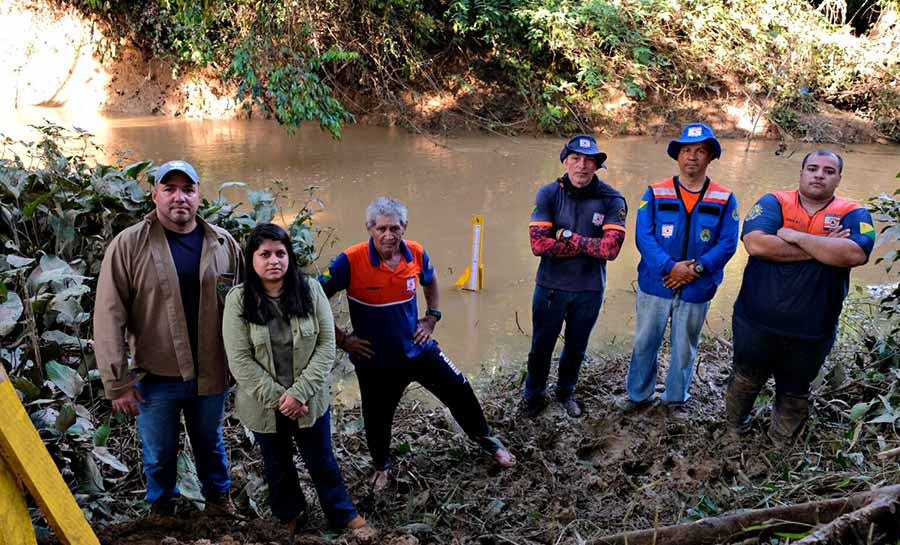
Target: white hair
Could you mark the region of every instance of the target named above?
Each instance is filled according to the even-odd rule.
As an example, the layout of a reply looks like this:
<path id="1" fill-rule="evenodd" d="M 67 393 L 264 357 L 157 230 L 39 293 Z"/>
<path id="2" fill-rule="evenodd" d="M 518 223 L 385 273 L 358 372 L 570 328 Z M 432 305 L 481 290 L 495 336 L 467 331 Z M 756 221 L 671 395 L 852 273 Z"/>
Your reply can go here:
<path id="1" fill-rule="evenodd" d="M 407 223 L 407 207 L 399 200 L 382 196 L 377 198 L 369 204 L 366 210 L 366 225 L 367 229 L 372 228 L 375 224 L 377 216 L 383 216 L 397 219 L 402 226 L 406 227 Z"/>

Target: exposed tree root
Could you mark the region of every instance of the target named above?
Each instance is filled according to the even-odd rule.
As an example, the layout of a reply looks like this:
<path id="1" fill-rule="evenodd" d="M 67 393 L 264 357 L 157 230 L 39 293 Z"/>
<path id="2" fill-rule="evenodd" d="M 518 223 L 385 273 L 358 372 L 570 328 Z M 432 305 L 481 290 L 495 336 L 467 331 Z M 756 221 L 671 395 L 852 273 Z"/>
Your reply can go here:
<path id="1" fill-rule="evenodd" d="M 803 531 L 816 526 L 825 525 L 800 541 L 796 545 L 848 545 L 850 532 L 855 530 L 861 536 L 868 535 L 870 524 L 885 523 L 892 525 L 892 531 L 898 528 L 897 510 L 900 499 L 900 485 L 894 485 L 847 497 L 765 509 L 740 511 L 729 515 L 705 519 L 692 523 L 652 529 L 614 534 L 590 541 L 590 545 L 702 545 L 718 543 L 730 543 L 738 539 L 745 539 L 762 533 Z M 860 543 L 869 543 L 863 538 Z"/>

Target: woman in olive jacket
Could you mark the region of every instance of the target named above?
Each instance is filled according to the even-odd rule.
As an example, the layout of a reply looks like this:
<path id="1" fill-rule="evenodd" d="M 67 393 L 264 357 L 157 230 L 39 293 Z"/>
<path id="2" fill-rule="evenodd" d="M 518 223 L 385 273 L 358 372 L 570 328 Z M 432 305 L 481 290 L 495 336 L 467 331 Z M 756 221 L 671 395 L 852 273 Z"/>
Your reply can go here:
<path id="1" fill-rule="evenodd" d="M 307 518 L 307 504 L 301 489 L 293 459 L 295 443 L 309 472 L 328 522 L 332 527 L 353 529 L 360 538 L 373 531 L 359 514 L 352 503 L 333 453 L 331 440 L 329 375 L 335 358 L 335 344 L 333 318 L 329 303 L 317 281 L 299 272 L 289 236 L 285 230 L 275 224 L 260 224 L 250 232 L 245 249 L 245 283 L 232 289 L 226 299 L 223 323 L 223 336 L 230 369 L 237 382 L 235 411 L 240 421 L 253 432 L 262 453 L 272 512 L 287 528 L 292 536 L 304 526 Z"/>

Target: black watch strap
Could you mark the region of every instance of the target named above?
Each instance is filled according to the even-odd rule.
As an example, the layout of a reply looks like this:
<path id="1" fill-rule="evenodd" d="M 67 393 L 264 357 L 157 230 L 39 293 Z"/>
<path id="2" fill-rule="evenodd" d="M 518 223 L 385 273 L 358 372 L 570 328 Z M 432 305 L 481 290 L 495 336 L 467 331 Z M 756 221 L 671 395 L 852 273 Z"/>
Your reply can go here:
<path id="1" fill-rule="evenodd" d="M 440 311 L 432 309 L 427 309 L 425 313 L 425 317 L 426 316 L 434 317 L 436 321 L 440 321 L 442 317 L 442 313 Z"/>

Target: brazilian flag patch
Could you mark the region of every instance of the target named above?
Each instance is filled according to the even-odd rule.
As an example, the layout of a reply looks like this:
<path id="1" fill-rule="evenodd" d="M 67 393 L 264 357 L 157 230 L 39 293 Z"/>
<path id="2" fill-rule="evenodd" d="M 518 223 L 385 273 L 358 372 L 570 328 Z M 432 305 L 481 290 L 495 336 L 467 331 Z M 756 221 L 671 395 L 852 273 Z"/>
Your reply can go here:
<path id="1" fill-rule="evenodd" d="M 860 222 L 860 233 L 868 237 L 874 241 L 876 238 L 876 233 L 874 227 L 870 224 L 866 222 Z"/>
<path id="2" fill-rule="evenodd" d="M 638 209 L 640 210 L 644 208 L 647 204 L 648 201 L 644 200 L 640 201 Z"/>

